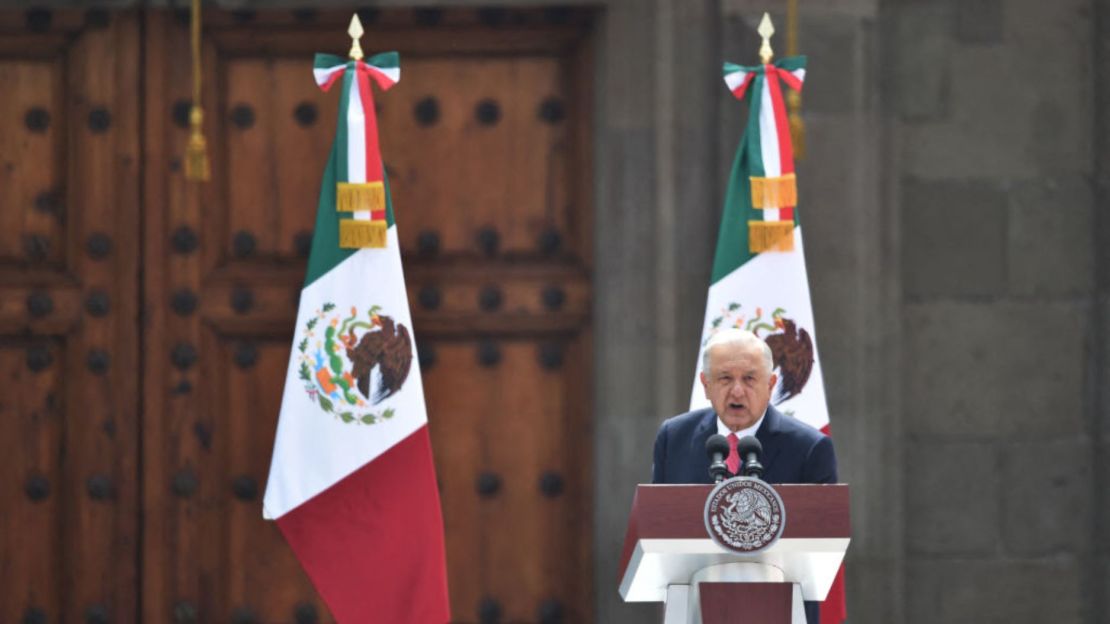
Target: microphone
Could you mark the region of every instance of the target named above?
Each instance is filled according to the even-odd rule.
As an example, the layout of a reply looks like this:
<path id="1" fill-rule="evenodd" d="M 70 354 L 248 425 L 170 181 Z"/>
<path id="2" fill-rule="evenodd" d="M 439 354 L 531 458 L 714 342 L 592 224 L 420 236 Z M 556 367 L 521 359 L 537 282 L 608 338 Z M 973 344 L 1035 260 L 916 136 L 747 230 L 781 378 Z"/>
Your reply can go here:
<path id="1" fill-rule="evenodd" d="M 762 446 L 759 440 L 753 436 L 745 436 L 738 441 L 737 447 L 737 451 L 742 463 L 741 472 L 742 476 L 761 478 L 763 474 L 764 469 L 759 460 L 762 454 Z"/>
<path id="2" fill-rule="evenodd" d="M 714 434 L 707 439 L 706 446 L 706 452 L 710 459 L 709 474 L 715 483 L 719 483 L 730 476 L 725 460 L 730 452 L 729 444 L 725 437 L 719 434 Z"/>

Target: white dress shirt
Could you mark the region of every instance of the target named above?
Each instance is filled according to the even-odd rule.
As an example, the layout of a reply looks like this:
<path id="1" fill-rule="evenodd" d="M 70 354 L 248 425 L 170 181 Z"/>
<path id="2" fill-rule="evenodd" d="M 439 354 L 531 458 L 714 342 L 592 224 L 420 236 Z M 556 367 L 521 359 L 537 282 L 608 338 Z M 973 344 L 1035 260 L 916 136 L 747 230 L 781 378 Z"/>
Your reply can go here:
<path id="1" fill-rule="evenodd" d="M 766 409 L 764 413 L 753 425 L 735 432 L 732 432 L 723 422 L 718 415 L 716 420 L 717 424 L 717 430 L 719 434 L 727 438 L 729 434 L 734 433 L 739 439 L 749 435 L 754 436 L 765 417 L 766 413 Z"/>

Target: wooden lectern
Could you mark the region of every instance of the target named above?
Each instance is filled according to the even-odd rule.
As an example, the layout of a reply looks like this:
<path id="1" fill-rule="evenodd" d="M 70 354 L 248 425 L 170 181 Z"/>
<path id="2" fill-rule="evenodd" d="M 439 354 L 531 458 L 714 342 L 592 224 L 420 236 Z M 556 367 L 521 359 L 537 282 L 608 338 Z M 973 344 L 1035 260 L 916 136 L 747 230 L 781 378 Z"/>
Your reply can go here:
<path id="1" fill-rule="evenodd" d="M 703 514 L 712 485 L 639 485 L 634 498 L 621 560 L 619 593 L 626 602 L 666 602 L 664 624 L 805 624 L 803 600 L 823 601 L 839 569 L 850 540 L 849 489 L 847 485 L 775 485 L 785 509 L 785 522 L 780 539 L 762 552 L 744 555 L 725 549 L 710 538 Z"/>

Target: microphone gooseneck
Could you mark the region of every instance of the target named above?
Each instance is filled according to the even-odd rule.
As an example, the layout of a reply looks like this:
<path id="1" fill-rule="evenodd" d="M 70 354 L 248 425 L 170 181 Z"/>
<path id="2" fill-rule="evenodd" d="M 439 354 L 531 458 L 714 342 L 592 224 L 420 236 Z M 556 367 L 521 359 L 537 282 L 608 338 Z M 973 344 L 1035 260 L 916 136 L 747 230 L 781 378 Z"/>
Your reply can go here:
<path id="1" fill-rule="evenodd" d="M 737 446 L 737 451 L 741 461 L 741 475 L 750 477 L 762 478 L 764 469 L 760 461 L 762 454 L 762 445 L 758 439 L 753 436 L 745 436 L 738 441 Z"/>
<path id="2" fill-rule="evenodd" d="M 730 451 L 728 442 L 725 437 L 715 433 L 706 440 L 706 451 L 710 461 L 710 465 L 708 470 L 710 477 L 715 483 L 719 483 L 730 476 L 727 466 L 725 461 Z"/>

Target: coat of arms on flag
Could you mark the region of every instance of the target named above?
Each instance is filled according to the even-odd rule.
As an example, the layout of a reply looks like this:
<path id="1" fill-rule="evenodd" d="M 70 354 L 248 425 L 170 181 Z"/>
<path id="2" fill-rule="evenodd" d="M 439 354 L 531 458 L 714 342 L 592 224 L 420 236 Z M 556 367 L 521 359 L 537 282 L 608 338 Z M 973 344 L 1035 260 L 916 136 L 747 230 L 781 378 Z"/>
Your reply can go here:
<path id="1" fill-rule="evenodd" d="M 372 408 L 400 390 L 408 376 L 412 363 L 413 346 L 407 327 L 381 312 L 381 306 L 373 305 L 361 316 L 357 306 L 351 306 L 348 316 L 336 313 L 336 304 L 329 301 L 324 303 L 318 312 L 306 321 L 296 346 L 300 361 L 299 378 L 305 382 L 305 389 L 310 399 L 317 402 L 322 410 L 346 423 L 374 424 L 392 418 L 394 411 L 391 407 L 375 413 Z"/>
<path id="2" fill-rule="evenodd" d="M 420 369 L 412 365 L 416 354 L 393 207 L 381 159 L 371 84 L 387 89 L 400 79 L 399 56 L 391 51 L 364 61 L 356 40 L 362 33 L 355 17 L 351 33 L 355 40 L 349 60 L 317 54 L 314 75 L 323 89 L 342 84 L 337 134 L 323 177 L 310 256 L 296 322 L 263 510 L 265 518 L 274 520 L 339 623 L 441 623 L 449 620 L 443 523 L 432 456 Z"/>

